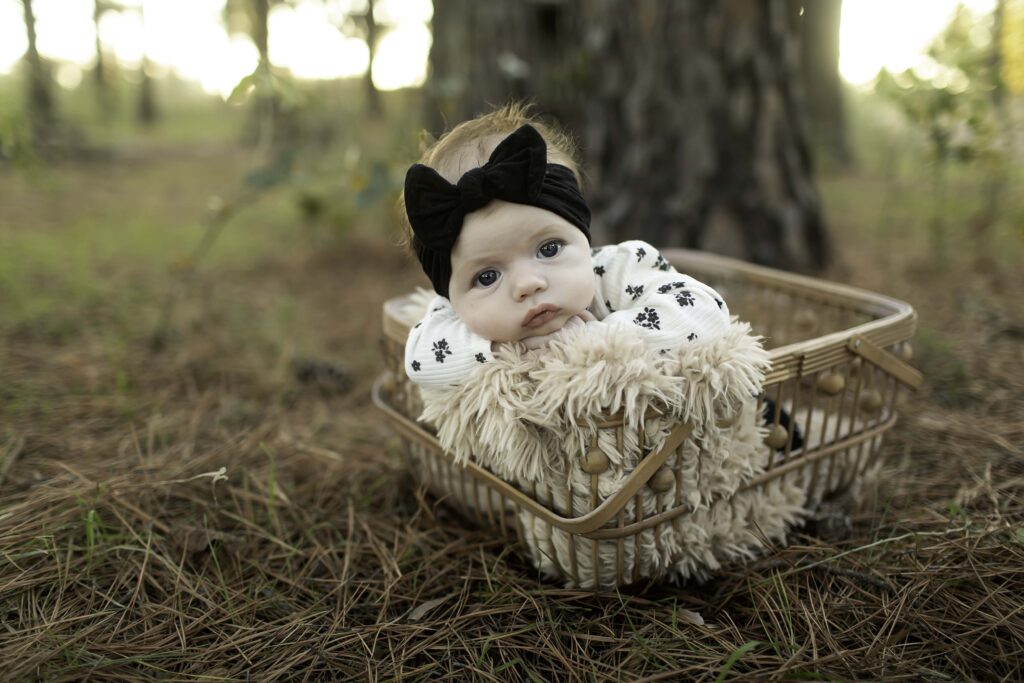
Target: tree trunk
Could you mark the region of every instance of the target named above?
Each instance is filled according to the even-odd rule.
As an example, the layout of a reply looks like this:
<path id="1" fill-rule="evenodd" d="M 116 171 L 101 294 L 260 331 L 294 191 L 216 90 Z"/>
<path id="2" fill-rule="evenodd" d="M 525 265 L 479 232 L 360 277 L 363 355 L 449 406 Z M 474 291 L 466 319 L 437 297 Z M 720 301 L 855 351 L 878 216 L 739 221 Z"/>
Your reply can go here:
<path id="1" fill-rule="evenodd" d="M 257 70 L 261 77 L 266 79 L 266 83 L 258 83 L 255 92 L 255 112 L 258 144 L 264 148 L 268 148 L 277 142 L 276 137 L 279 126 L 279 105 L 276 95 L 266 84 L 270 83 L 272 66 L 269 57 L 268 45 L 269 41 L 268 22 L 270 0 L 252 0 L 253 18 L 252 36 L 259 55 L 259 65 Z"/>
<path id="2" fill-rule="evenodd" d="M 797 23 L 800 46 L 800 77 L 812 137 L 832 162 L 843 168 L 851 167 L 855 161 L 848 140 L 842 83 L 839 73 L 839 34 L 842 0 L 789 0 L 791 19 Z"/>
<path id="3" fill-rule="evenodd" d="M 676 2 L 665 0 L 617 0 L 519 3 L 506 0 L 484 3 L 461 0 L 436 0 L 428 103 L 452 124 L 511 97 L 532 99 L 580 137 L 596 236 L 600 240 L 644 239 L 658 246 L 680 245 L 719 252 L 770 265 L 806 271 L 822 269 L 829 260 L 830 246 L 813 177 L 797 84 L 797 39 L 785 0 L 739 0 Z M 509 53 L 523 61 L 521 65 L 505 56 Z"/>
<path id="4" fill-rule="evenodd" d="M 1007 89 L 1003 73 L 1004 69 L 1002 49 L 1005 38 L 1005 28 L 1006 0 L 997 0 L 993 13 L 993 26 L 989 62 L 989 67 L 993 76 L 994 86 L 991 93 L 992 100 L 998 116 L 1004 115 L 1005 94 Z"/>
<path id="5" fill-rule="evenodd" d="M 1010 163 L 1005 150 L 1015 150 L 1012 125 L 1005 96 L 1006 86 L 1002 76 L 1003 70 L 1002 47 L 1004 39 L 1006 0 L 997 0 L 993 13 L 993 27 L 988 67 L 992 75 L 992 88 L 990 92 L 998 151 L 989 156 L 982 173 L 985 177 L 981 190 L 983 201 L 982 209 L 970 222 L 975 245 L 976 260 L 985 267 L 990 267 L 993 262 L 991 251 L 991 228 L 999 219 L 1002 213 L 1008 180 Z"/>
<path id="6" fill-rule="evenodd" d="M 532 99 L 550 111 L 552 96 L 545 96 L 541 91 L 545 82 L 544 75 L 565 62 L 565 51 L 552 44 L 552 33 L 544 25 L 544 17 L 558 10 L 559 2 L 522 2 L 518 0 L 434 0 L 433 41 L 429 59 L 430 73 L 426 87 L 427 127 L 435 135 L 494 106 L 513 100 Z"/>
<path id="7" fill-rule="evenodd" d="M 254 17 L 253 38 L 258 51 L 260 64 L 269 64 L 268 38 L 268 28 L 269 0 L 253 0 Z"/>
<path id="8" fill-rule="evenodd" d="M 139 97 L 137 111 L 137 121 L 144 126 L 151 126 L 158 118 L 158 112 L 155 98 L 153 81 L 148 74 L 149 60 L 144 46 L 142 61 L 139 68 L 140 84 Z M 145 5 L 141 5 L 139 9 L 142 25 L 144 29 L 146 22 L 145 11 Z"/>
<path id="9" fill-rule="evenodd" d="M 153 82 L 147 71 L 149 61 L 148 57 L 144 56 L 139 69 L 140 80 L 138 105 L 136 114 L 138 122 L 144 126 L 149 126 L 155 123 L 158 118 L 158 112 L 155 98 Z"/>
<path id="10" fill-rule="evenodd" d="M 371 118 L 377 119 L 383 116 L 383 107 L 380 95 L 372 78 L 372 73 L 378 37 L 378 26 L 374 18 L 375 0 L 368 0 L 365 15 L 365 33 L 369 56 L 367 68 L 364 78 L 364 84 L 367 106 L 367 112 Z"/>
<path id="11" fill-rule="evenodd" d="M 100 20 L 107 7 L 103 0 L 94 0 L 93 18 L 95 37 L 94 41 L 96 61 L 93 71 L 95 94 L 100 111 L 109 119 L 113 112 L 113 101 L 110 84 L 107 75 L 106 61 L 100 36 Z"/>
<path id="12" fill-rule="evenodd" d="M 25 55 L 27 67 L 27 111 L 33 133 L 33 140 L 36 145 L 45 145 L 49 143 L 55 131 L 56 121 L 56 110 L 47 71 L 37 50 L 36 37 L 35 18 L 31 0 L 22 0 L 28 45 Z"/>
<path id="13" fill-rule="evenodd" d="M 589 168 L 599 170 L 593 201 L 601 222 L 615 240 L 638 236 L 659 245 L 685 245 L 803 271 L 823 268 L 828 258 L 828 244 L 813 178 L 796 85 L 795 40 L 783 0 L 735 0 L 681 3 L 654 1 L 631 3 L 616 0 L 599 5 L 587 4 L 587 33 L 600 36 L 601 49 L 595 53 L 594 70 L 602 75 L 588 101 L 585 138 Z"/>

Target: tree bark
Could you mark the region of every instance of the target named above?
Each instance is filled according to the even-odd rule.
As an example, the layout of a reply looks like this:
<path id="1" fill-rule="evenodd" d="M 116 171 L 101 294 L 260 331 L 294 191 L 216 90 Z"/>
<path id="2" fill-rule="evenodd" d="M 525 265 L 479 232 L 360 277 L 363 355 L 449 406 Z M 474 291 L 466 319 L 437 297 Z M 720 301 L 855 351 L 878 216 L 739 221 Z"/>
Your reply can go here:
<path id="1" fill-rule="evenodd" d="M 770 265 L 805 271 L 819 270 L 829 262 L 830 245 L 813 176 L 798 87 L 796 28 L 787 12 L 786 0 L 691 0 L 604 0 L 520 3 L 504 0 L 480 4 L 461 0 L 436 0 L 428 103 L 453 124 L 510 98 L 531 98 L 580 137 L 597 240 L 645 239 L 660 247 L 678 245 L 718 252 Z M 498 62 L 509 51 L 524 61 L 516 78 Z"/>
<path id="2" fill-rule="evenodd" d="M 825 267 L 829 251 L 797 94 L 795 39 L 782 0 L 733 0 L 680 3 L 656 1 L 587 3 L 587 33 L 599 36 L 604 49 L 595 54 L 595 70 L 604 74 L 588 101 L 585 133 L 588 167 L 597 170 L 594 205 L 609 234 L 618 241 L 635 234 L 659 245 L 679 245 L 724 253 L 757 262 L 806 271 Z"/>
<path id="3" fill-rule="evenodd" d="M 554 44 L 556 36 L 544 23 L 545 18 L 557 12 L 559 6 L 571 7 L 572 3 L 549 2 L 522 2 L 518 0 L 434 0 L 433 42 L 429 58 L 430 75 L 426 85 L 426 118 L 428 130 L 435 135 L 492 107 L 514 100 L 531 99 L 550 109 L 555 96 L 546 92 L 547 76 L 563 64 L 567 51 Z"/>

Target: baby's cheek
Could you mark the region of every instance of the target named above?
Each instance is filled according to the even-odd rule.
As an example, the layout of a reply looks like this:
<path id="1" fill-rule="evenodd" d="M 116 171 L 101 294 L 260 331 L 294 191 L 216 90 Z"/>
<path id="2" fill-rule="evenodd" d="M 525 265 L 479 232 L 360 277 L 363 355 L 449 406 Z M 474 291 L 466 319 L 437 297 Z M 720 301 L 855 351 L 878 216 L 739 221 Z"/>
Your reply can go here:
<path id="1" fill-rule="evenodd" d="M 518 340 L 514 330 L 510 330 L 506 321 L 496 314 L 495 308 L 482 305 L 473 309 L 462 317 L 463 321 L 472 332 L 486 339 L 496 342 L 502 342 Z"/>
<path id="2" fill-rule="evenodd" d="M 579 281 L 580 283 L 579 288 L 578 299 L 581 310 L 587 308 L 591 303 L 595 297 L 597 292 L 592 270 L 588 270 L 580 276 Z"/>

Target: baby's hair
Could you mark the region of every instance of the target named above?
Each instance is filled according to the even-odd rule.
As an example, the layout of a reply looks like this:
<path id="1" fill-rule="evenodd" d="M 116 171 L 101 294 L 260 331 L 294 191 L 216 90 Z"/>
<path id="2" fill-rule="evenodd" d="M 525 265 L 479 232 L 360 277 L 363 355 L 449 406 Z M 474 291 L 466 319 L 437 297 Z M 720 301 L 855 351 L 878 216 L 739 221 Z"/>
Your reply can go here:
<path id="1" fill-rule="evenodd" d="M 547 145 L 548 162 L 562 165 L 571 170 L 581 188 L 582 180 L 576 160 L 576 146 L 571 136 L 556 126 L 538 121 L 530 112 L 531 104 L 516 102 L 511 102 L 494 110 L 459 124 L 424 150 L 419 162 L 433 169 L 450 183 L 455 184 L 463 174 L 486 163 L 494 149 L 503 139 L 523 125 L 528 123 L 536 129 Z M 399 201 L 400 212 L 406 229 L 405 242 L 411 242 L 412 232 L 406 216 L 403 196 Z"/>

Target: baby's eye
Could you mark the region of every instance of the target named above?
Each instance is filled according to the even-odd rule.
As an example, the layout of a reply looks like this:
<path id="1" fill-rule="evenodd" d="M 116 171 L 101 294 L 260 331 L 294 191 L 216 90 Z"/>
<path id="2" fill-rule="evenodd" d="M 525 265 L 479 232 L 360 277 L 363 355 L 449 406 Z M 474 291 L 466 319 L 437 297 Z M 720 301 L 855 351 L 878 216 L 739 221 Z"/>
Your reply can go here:
<path id="1" fill-rule="evenodd" d="M 488 269 L 478 274 L 474 280 L 474 284 L 484 287 L 488 287 L 498 280 L 499 272 L 493 269 Z"/>
<path id="2" fill-rule="evenodd" d="M 543 258 L 551 258 L 557 255 L 561 250 L 563 246 L 562 242 L 558 240 L 551 240 L 546 242 L 539 247 L 538 252 Z"/>

